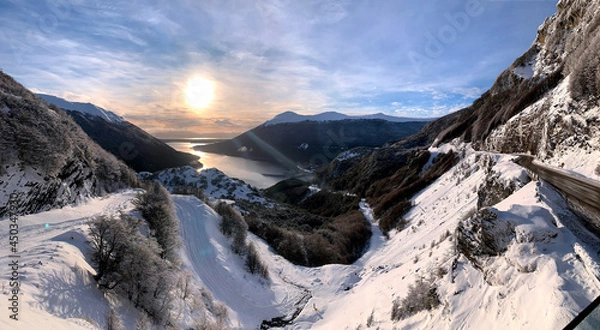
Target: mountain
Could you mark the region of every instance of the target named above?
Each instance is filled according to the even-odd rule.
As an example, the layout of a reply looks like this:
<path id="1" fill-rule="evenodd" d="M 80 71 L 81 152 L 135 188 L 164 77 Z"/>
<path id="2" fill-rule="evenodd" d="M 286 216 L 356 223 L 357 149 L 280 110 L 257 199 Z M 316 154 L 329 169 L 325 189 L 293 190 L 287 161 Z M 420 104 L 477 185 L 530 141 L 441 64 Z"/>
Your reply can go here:
<path id="1" fill-rule="evenodd" d="M 218 143 L 195 147 L 199 150 L 277 163 L 281 164 L 289 168 L 295 168 L 299 164 L 313 168 L 317 168 L 330 161 L 343 151 L 357 147 L 379 147 L 386 143 L 395 141 L 419 132 L 427 122 L 423 121 L 407 121 L 401 118 L 394 118 L 394 121 L 380 119 L 388 117 L 383 115 L 376 115 L 365 117 L 352 117 L 333 112 L 312 116 L 303 116 L 290 112 L 286 112 L 263 124 L 232 139 Z"/>
<path id="2" fill-rule="evenodd" d="M 320 213 L 319 218 L 265 198 L 257 191 L 214 170 L 199 171 L 188 166 L 142 176 L 157 179 L 174 191 L 195 195 L 172 195 L 172 204 L 180 223 L 182 267 L 189 272 L 159 297 L 168 297 L 174 319 L 155 328 L 314 329 L 562 329 L 600 294 L 600 234 L 596 222 L 577 200 L 578 195 L 560 187 L 568 182 L 543 179 L 554 172 L 587 184 L 570 188 L 596 197 L 600 174 L 600 94 L 598 69 L 600 30 L 600 1 L 560 0 L 557 13 L 544 22 L 531 49 L 500 75 L 492 87 L 469 107 L 426 124 L 418 133 L 379 148 L 356 148 L 342 151 L 319 175 L 320 188 L 296 181 L 279 184 L 265 193 L 279 200 Z M 91 276 L 96 272 L 87 252 L 90 248 L 86 223 L 97 214 L 134 214 L 135 190 L 128 190 L 101 198 L 91 198 L 76 207 L 20 217 L 21 243 L 26 250 L 20 265 L 28 278 L 17 298 L 28 307 L 21 328 L 107 329 L 106 315 L 112 304 L 128 328 L 133 328 L 141 313 L 126 299 L 98 289 Z M 2 160 L 13 159 L 22 167 L 37 170 L 42 165 L 53 165 L 54 148 L 67 156 L 70 148 L 59 137 L 82 132 L 58 109 L 49 107 L 15 83 L 2 83 L 0 104 Z M 268 271 L 268 279 L 249 274 L 246 259 L 232 251 L 232 240 L 222 233 L 225 219 L 210 207 L 221 197 L 256 235 L 242 235 Z M 358 260 L 299 266 L 304 259 L 330 256 L 333 249 L 348 246 L 358 253 Z M 367 234 L 367 245 L 352 246 L 358 230 Z M 0 318 L 0 328 L 15 327 L 8 317 Z M 13 259 L 8 249 L 2 249 L 0 258 Z M 9 241 L 10 232 L 0 232 L 0 239 Z M 292 122 L 267 126 L 292 127 Z M 53 157 L 41 159 L 49 150 Z M 60 134 L 51 128 L 60 124 Z M 3 293 L 13 299 L 8 288 Z M 10 173 L 21 173 L 9 166 Z M 84 151 L 94 147 L 88 143 Z"/>
<path id="3" fill-rule="evenodd" d="M 348 320 L 350 300 L 369 301 L 374 305 L 372 315 L 377 320 L 392 320 L 393 326 L 400 328 L 478 328 L 483 324 L 490 328 L 562 328 L 600 293 L 600 260 L 597 253 L 600 243 L 600 213 L 581 202 L 599 191 L 572 193 L 547 183 L 539 173 L 529 172 L 513 163 L 514 154 L 530 154 L 539 167 L 597 183 L 600 176 L 600 78 L 598 71 L 600 52 L 600 1 L 560 0 L 557 13 L 542 24 L 531 47 L 498 77 L 492 87 L 469 107 L 427 124 L 421 132 L 376 150 L 351 150 L 332 161 L 318 176 L 321 187 L 358 194 L 371 205 L 379 228 L 389 237 L 379 255 L 370 260 L 380 260 L 381 274 L 366 275 L 373 284 L 360 280 L 350 298 L 341 296 L 334 301 L 329 300 L 328 309 L 318 326 L 325 328 L 343 324 L 362 325 L 371 317 L 366 310 L 352 323 Z M 443 257 L 435 251 L 448 234 L 453 240 Z M 391 278 L 408 278 L 411 282 L 390 290 Z M 398 252 L 395 258 L 383 258 L 388 246 Z M 542 320 L 529 315 L 551 315 Z M 572 283 L 576 289 L 566 288 L 564 283 Z M 381 304 L 386 298 L 391 305 Z"/>
<path id="4" fill-rule="evenodd" d="M 37 93 L 37 96 L 43 99 L 47 102 L 56 106 L 62 109 L 72 110 L 87 114 L 94 116 L 100 117 L 109 122 L 116 123 L 124 122 L 124 118 L 110 111 L 97 106 L 91 103 L 71 102 L 61 98 L 55 96 L 44 94 Z"/>
<path id="5" fill-rule="evenodd" d="M 398 117 L 387 115 L 381 113 L 357 116 L 352 116 L 332 111 L 314 115 L 301 115 L 291 111 L 287 111 L 278 115 L 277 115 L 272 119 L 262 124 L 266 126 L 284 123 L 294 123 L 306 121 L 317 121 L 321 122 L 345 120 L 374 119 L 379 119 L 394 122 L 406 122 L 425 121 L 429 121 L 433 119 L 419 118 Z"/>
<path id="6" fill-rule="evenodd" d="M 109 111 L 96 106 L 90 103 L 84 103 L 70 102 L 54 96 L 37 94 L 48 102 L 63 109 L 94 141 L 138 172 L 143 171 L 154 172 L 168 168 L 189 165 L 201 167 L 198 157 L 184 152 L 177 151 L 165 143 L 149 134 L 140 128 Z"/>
<path id="7" fill-rule="evenodd" d="M 596 12 L 597 2 L 571 1 L 561 0 L 558 4 L 558 12 L 540 26 L 537 37 L 531 47 L 497 78 L 493 86 L 469 107 L 431 122 L 419 133 L 368 154 L 342 162 L 332 162 L 321 176 L 336 188 L 365 193 L 367 189 L 375 181 L 388 179 L 398 168 L 386 168 L 386 164 L 407 163 L 394 155 L 406 155 L 407 149 L 418 147 L 422 149 L 439 146 L 457 139 L 461 143 L 470 143 L 476 150 L 507 153 L 530 153 L 551 164 L 558 164 L 589 177 L 596 178 L 595 169 L 598 163 L 600 139 L 598 101 L 600 76 L 595 75 L 600 47 L 588 47 L 596 44 L 596 38 L 600 39 L 600 19 Z M 362 180 L 354 180 L 359 172 Z M 349 170 L 340 170 L 340 166 Z"/>
<path id="8" fill-rule="evenodd" d="M 87 198 L 113 191 L 136 183 L 135 174 L 127 166 L 105 151 L 88 137 L 74 121 L 62 110 L 45 102 L 26 89 L 9 76 L 0 72 L 0 170 L 0 216 L 6 216 L 10 210 L 19 214 L 37 212 L 84 201 Z"/>

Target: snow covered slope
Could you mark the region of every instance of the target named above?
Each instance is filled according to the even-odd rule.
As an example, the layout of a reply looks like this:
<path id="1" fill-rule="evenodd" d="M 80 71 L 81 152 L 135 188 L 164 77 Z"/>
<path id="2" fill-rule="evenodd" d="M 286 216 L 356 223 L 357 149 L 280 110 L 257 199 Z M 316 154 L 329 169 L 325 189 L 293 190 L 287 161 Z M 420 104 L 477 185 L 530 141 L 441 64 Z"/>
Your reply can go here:
<path id="1" fill-rule="evenodd" d="M 330 276 L 328 267 L 312 270 L 305 280 L 297 279 L 311 290 L 313 297 L 308 306 L 316 305 L 317 309 L 305 308 L 293 329 L 354 329 L 360 326 L 365 327 L 370 316 L 373 326 L 383 329 L 400 328 L 423 329 L 530 329 L 554 329 L 563 327 L 580 311 L 600 293 L 596 273 L 592 271 L 598 265 L 598 240 L 585 235 L 586 231 L 578 226 L 559 195 L 549 186 L 535 182 L 525 184 L 523 170 L 510 161 L 510 157 L 477 152 L 470 155 L 454 168 L 414 198 L 415 205 L 406 217 L 410 226 L 402 232 L 393 232 L 388 242 L 374 234 L 371 247 L 363 257 L 352 266 L 337 266 L 337 274 Z M 487 178 L 501 172 L 499 181 L 521 187 L 490 210 L 498 215 L 496 226 L 512 228 L 504 238 L 506 250 L 496 255 L 482 255 L 478 266 L 456 253 L 456 229 L 461 221 L 474 218 L 478 199 L 477 191 Z M 431 311 L 424 311 L 406 319 L 395 322 L 391 321 L 392 302 L 407 295 L 409 285 L 414 284 L 417 278 L 431 278 L 436 285 L 441 305 Z M 322 284 L 324 278 L 339 280 L 324 287 L 311 285 L 317 278 Z M 352 278 L 345 289 L 341 290 L 338 283 L 345 278 Z"/>
<path id="2" fill-rule="evenodd" d="M 581 227 L 567 208 L 561 196 L 546 184 L 529 181 L 524 169 L 513 163 L 510 156 L 474 151 L 467 145 L 443 145 L 431 154 L 452 149 L 465 154 L 465 158 L 451 170 L 413 199 L 415 205 L 405 217 L 409 224 L 402 232 L 392 231 L 388 241 L 378 229 L 377 221 L 366 203 L 359 205 L 366 217 L 371 220 L 373 233 L 370 246 L 363 256 L 352 265 L 329 265 L 313 268 L 298 267 L 275 255 L 264 242 L 252 235 L 248 239 L 256 245 L 270 271 L 271 283 L 262 283 L 256 278 L 244 272 L 240 259 L 228 250 L 226 239 L 218 232 L 215 214 L 192 197 L 179 197 L 175 199 L 191 264 L 204 285 L 231 308 L 233 326 L 240 329 L 257 328 L 262 321 L 277 315 L 290 317 L 298 307 L 302 311 L 287 329 L 355 329 L 369 325 L 383 329 L 401 328 L 422 329 L 480 329 L 484 324 L 486 329 L 556 329 L 565 325 L 600 293 L 597 250 L 600 246 L 599 241 Z M 391 319 L 393 300 L 406 297 L 410 285 L 420 278 L 431 280 L 437 289 L 440 306 L 430 311 L 423 311 L 397 322 Z M 480 221 L 488 221 L 487 229 L 501 244 L 497 253 L 468 254 L 464 247 L 468 245 L 485 252 L 485 243 L 458 233 L 457 229 L 476 225 Z M 486 212 L 476 212 L 480 199 L 500 201 L 489 205 Z M 482 188 L 488 195 L 477 194 Z M 494 213 L 491 220 L 484 218 Z"/>
<path id="3" fill-rule="evenodd" d="M 216 168 L 200 169 L 200 170 L 190 166 L 184 166 L 184 167 L 168 169 L 154 174 L 146 173 L 140 175 L 145 179 L 152 179 L 160 181 L 163 185 L 171 190 L 177 187 L 193 187 L 202 189 L 205 195 L 215 198 L 224 199 L 239 199 L 253 202 L 264 203 L 265 199 L 261 195 L 257 189 L 236 178 L 231 178 Z"/>
<path id="4" fill-rule="evenodd" d="M 132 201 L 139 191 L 129 190 L 102 198 L 95 198 L 82 205 L 39 213 L 18 218 L 18 244 L 14 246 L 3 244 L 0 254 L 4 266 L 0 292 L 4 302 L 0 304 L 4 313 L 0 319 L 0 329 L 68 329 L 106 329 L 107 313 L 111 307 L 117 311 L 126 329 L 135 329 L 140 313 L 129 301 L 113 293 L 99 291 L 93 277 L 96 273 L 90 262 L 90 249 L 88 233 L 88 224 L 91 218 L 100 215 L 113 215 L 132 212 L 134 208 Z M 215 307 L 221 304 L 201 293 L 201 283 L 196 276 L 188 284 L 188 298 L 183 302 L 178 300 L 171 311 L 175 329 L 185 329 L 202 324 L 201 320 L 213 318 Z M 206 213 L 207 207 L 196 199 L 184 196 L 176 198 L 178 211 L 185 210 L 182 217 L 184 233 L 197 234 L 194 224 L 188 222 L 196 219 L 216 222 L 219 218 L 212 212 Z M 0 219 L 0 240 L 9 242 L 9 218 Z M 14 262 L 18 265 L 18 276 L 10 280 L 12 270 L 10 265 Z M 9 282 L 19 282 L 19 292 L 15 294 L 11 291 L 17 286 L 11 286 Z M 185 250 L 181 251 L 184 260 L 193 260 Z M 189 241 L 208 244 L 208 241 L 197 242 L 198 236 L 188 237 Z M 206 268 L 204 275 L 209 276 L 211 270 Z M 230 260 L 219 260 L 226 266 Z M 15 311 L 8 310 L 9 306 L 16 306 Z M 193 271 L 193 266 L 183 265 Z M 18 301 L 16 305 L 7 299 Z M 19 320 L 10 319 L 10 314 Z"/>
<path id="5" fill-rule="evenodd" d="M 102 108 L 95 105 L 91 103 L 73 102 L 68 101 L 62 98 L 50 95 L 44 94 L 35 94 L 47 102 L 56 106 L 62 109 L 78 111 L 90 115 L 100 117 L 107 121 L 115 123 L 120 123 L 124 121 L 122 117 L 111 111 Z"/>
<path id="6" fill-rule="evenodd" d="M 116 302 L 128 328 L 133 328 L 138 314 L 128 305 L 111 296 L 104 297 L 101 291 L 96 288 L 96 284 L 92 276 L 95 272 L 88 262 L 87 222 L 93 216 L 99 214 L 109 214 L 133 209 L 130 200 L 136 195 L 134 190 L 100 199 L 95 199 L 84 205 L 19 217 L 18 222 L 19 227 L 17 251 L 12 254 L 9 245 L 3 243 L 0 255 L 4 265 L 2 273 L 6 275 L 10 274 L 8 264 L 18 260 L 19 270 L 20 291 L 18 295 L 18 322 L 8 317 L 14 312 L 7 310 L 7 302 L 13 295 L 6 276 L 3 276 L 2 285 L 3 314 L 0 318 L 0 329 L 104 329 L 109 300 Z M 4 242 L 9 242 L 8 219 L 2 219 L 1 223 L 0 239 Z M 10 257 L 16 253 L 18 258 Z"/>
<path id="7" fill-rule="evenodd" d="M 271 267 L 271 280 L 266 281 L 247 273 L 242 259 L 231 251 L 230 244 L 219 230 L 218 225 L 220 217 L 208 206 L 192 196 L 174 196 L 177 214 L 181 222 L 181 232 L 184 243 L 187 264 L 192 268 L 200 280 L 201 284 L 209 290 L 217 300 L 223 301 L 229 308 L 233 328 L 250 329 L 256 328 L 265 320 L 284 315 L 293 310 L 296 303 L 303 300 L 306 291 L 301 288 L 285 282 L 283 277 L 277 275 L 277 268 Z M 265 244 L 254 238 L 263 258 L 270 261 L 269 266 L 274 265 L 273 260 L 282 259 L 272 253 Z M 295 267 L 289 263 L 283 262 L 289 268 Z"/>

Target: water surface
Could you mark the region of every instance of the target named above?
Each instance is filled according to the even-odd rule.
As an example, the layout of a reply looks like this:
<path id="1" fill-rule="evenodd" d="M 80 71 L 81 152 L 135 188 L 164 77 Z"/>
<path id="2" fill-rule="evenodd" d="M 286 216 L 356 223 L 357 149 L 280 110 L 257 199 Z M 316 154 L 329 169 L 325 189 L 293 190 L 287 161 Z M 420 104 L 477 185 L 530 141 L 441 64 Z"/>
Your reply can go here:
<path id="1" fill-rule="evenodd" d="M 235 157 L 205 152 L 193 149 L 194 146 L 207 144 L 194 138 L 188 141 L 179 140 L 177 141 L 166 141 L 167 144 L 179 151 L 190 153 L 199 156 L 204 168 L 217 168 L 229 176 L 240 179 L 258 188 L 266 188 L 271 186 L 282 180 L 294 177 L 299 177 L 305 180 L 311 180 L 310 175 L 304 174 L 302 175 L 298 172 L 294 172 L 272 163 L 252 160 L 239 157 Z"/>

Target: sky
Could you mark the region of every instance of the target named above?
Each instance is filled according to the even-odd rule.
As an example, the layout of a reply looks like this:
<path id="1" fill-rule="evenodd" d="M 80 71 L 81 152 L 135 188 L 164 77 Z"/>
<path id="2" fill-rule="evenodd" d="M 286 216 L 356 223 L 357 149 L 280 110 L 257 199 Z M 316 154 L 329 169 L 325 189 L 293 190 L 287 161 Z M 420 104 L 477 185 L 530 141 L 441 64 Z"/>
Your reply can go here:
<path id="1" fill-rule="evenodd" d="M 496 77 L 533 43 L 539 25 L 556 11 L 556 0 L 273 0 L 143 0 L 1 0 L 0 8 L 0 68 L 31 90 L 65 98 L 70 101 L 91 102 L 114 112 L 158 137 L 231 137 L 286 111 L 308 114 L 335 111 L 353 115 L 376 113 L 413 117 L 439 117 L 469 105 L 492 85 Z M 194 79 L 210 82 L 213 97 L 204 96 L 200 102 L 189 102 L 185 87 Z M 207 90 L 196 90 L 192 93 L 207 94 Z"/>

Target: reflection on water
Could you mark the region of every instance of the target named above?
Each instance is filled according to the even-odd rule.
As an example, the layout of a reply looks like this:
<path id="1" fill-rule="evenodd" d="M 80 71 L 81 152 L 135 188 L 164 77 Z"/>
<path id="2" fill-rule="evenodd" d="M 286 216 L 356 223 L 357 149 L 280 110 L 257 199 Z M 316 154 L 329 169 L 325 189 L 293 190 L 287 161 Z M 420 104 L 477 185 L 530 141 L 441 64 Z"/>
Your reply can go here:
<path id="1" fill-rule="evenodd" d="M 176 142 L 168 142 L 166 143 L 178 151 L 187 152 L 199 156 L 204 168 L 217 168 L 229 176 L 240 179 L 258 188 L 266 188 L 271 186 L 282 180 L 293 177 L 297 177 L 299 173 L 293 173 L 283 167 L 275 165 L 271 163 L 251 160 L 239 157 L 235 157 L 199 151 L 193 149 L 194 146 L 203 144 L 196 142 L 185 142 L 180 141 Z M 301 178 L 305 180 L 312 179 L 305 175 Z"/>

